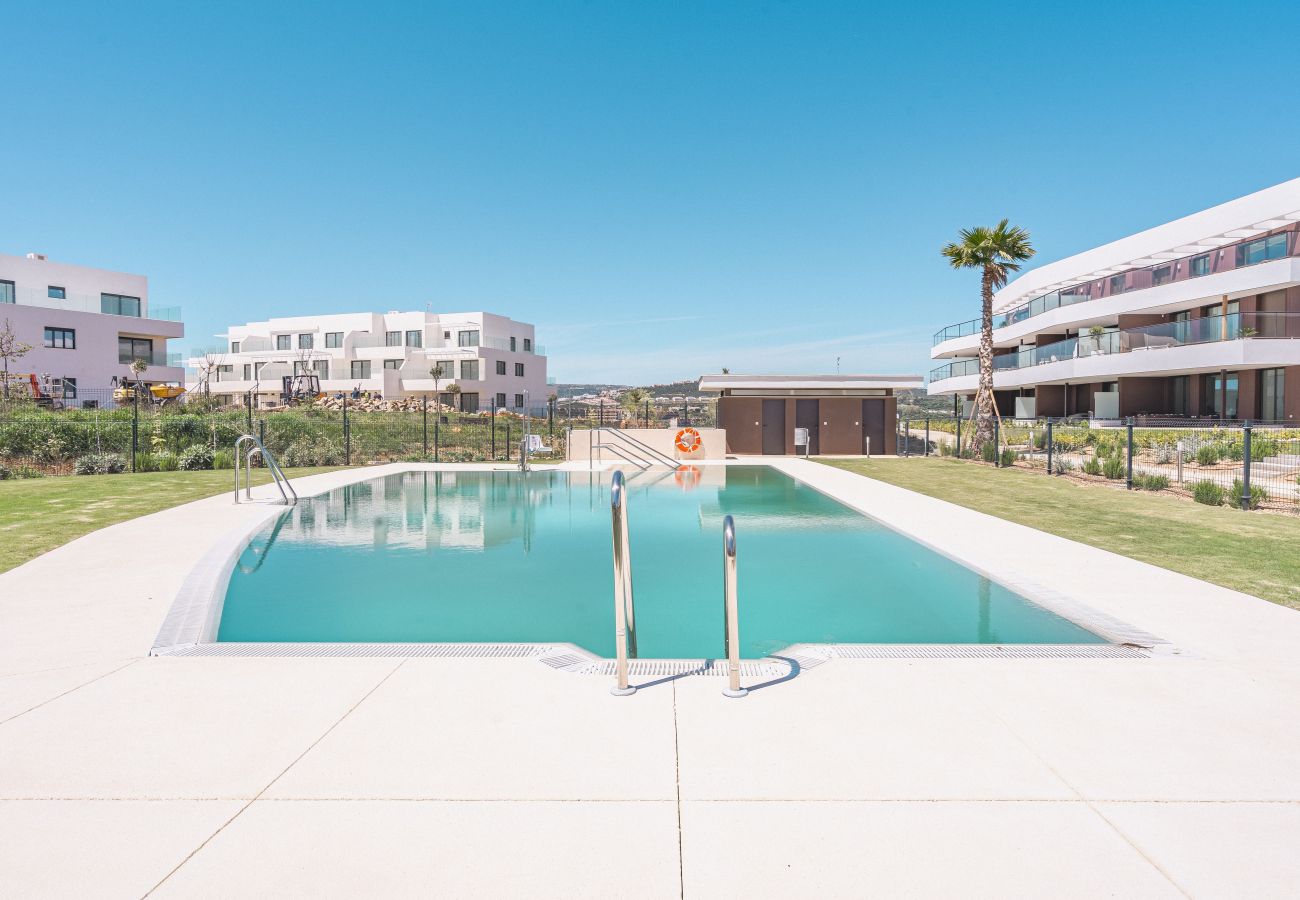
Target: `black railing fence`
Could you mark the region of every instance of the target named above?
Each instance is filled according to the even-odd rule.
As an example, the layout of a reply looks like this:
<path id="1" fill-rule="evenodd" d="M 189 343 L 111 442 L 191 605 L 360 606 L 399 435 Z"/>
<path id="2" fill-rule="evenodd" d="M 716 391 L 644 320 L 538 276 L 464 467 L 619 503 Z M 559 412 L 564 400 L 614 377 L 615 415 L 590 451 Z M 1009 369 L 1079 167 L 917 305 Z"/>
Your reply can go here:
<path id="1" fill-rule="evenodd" d="M 1076 419 L 997 420 L 992 441 L 975 447 L 973 420 L 947 416 L 899 417 L 898 419 L 898 454 L 904 456 L 940 455 L 975 460 L 997 467 L 1016 467 L 1054 476 L 1115 483 L 1131 490 L 1171 491 L 1210 505 L 1300 511 L 1300 427 L 1282 423 L 1212 422 L 1128 418 L 1119 425 L 1098 426 Z"/>

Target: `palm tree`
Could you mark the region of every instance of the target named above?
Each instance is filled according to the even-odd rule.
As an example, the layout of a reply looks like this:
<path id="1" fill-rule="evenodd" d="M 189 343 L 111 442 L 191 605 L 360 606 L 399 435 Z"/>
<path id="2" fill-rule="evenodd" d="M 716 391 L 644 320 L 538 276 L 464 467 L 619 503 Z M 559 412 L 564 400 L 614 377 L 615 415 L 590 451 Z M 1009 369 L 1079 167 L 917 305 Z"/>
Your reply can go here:
<path id="1" fill-rule="evenodd" d="M 981 292 L 982 303 L 979 354 L 979 373 L 974 446 L 979 448 L 992 441 L 994 434 L 992 307 L 993 293 L 1007 283 L 1009 274 L 1018 271 L 1021 263 L 1031 258 L 1035 253 L 1027 230 L 1009 225 L 1004 218 L 995 228 L 981 226 L 959 231 L 960 241 L 943 246 L 941 252 L 955 269 L 978 268 L 982 273 Z"/>

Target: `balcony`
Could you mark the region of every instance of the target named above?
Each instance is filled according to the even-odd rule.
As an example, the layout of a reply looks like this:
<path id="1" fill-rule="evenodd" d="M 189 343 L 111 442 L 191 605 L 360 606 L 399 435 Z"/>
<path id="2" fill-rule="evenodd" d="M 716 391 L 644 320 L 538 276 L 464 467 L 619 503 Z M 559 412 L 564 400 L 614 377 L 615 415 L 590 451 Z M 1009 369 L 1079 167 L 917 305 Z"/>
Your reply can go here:
<path id="1" fill-rule="evenodd" d="M 114 315 L 125 317 L 158 321 L 182 322 L 182 312 L 181 307 L 154 307 L 142 300 L 125 306 L 112 303 L 99 294 L 67 294 L 61 298 L 49 297 L 46 289 L 20 287 L 9 297 L 0 297 L 0 304 L 9 303 L 26 306 L 33 306 L 67 311 Z"/>
<path id="2" fill-rule="evenodd" d="M 1103 276 L 1075 286 L 1043 295 L 993 316 L 992 326 L 995 331 L 1059 308 L 1084 302 L 1112 297 L 1281 259 L 1300 254 L 1300 243 L 1297 239 L 1297 231 L 1293 230 L 1262 238 L 1253 238 L 1219 248 L 1207 248 L 1199 252 L 1112 276 Z M 980 319 L 974 319 L 946 327 L 934 334 L 932 347 L 947 341 L 980 333 Z M 1202 271 L 1197 271 L 1192 262 L 1205 258 Z"/>
<path id="3" fill-rule="evenodd" d="M 178 367 L 182 366 L 182 354 L 178 352 L 168 352 L 164 350 L 157 350 L 150 352 L 123 353 L 119 351 L 118 358 L 120 364 L 128 365 L 137 359 L 141 359 L 151 366 L 163 366 Z"/>
<path id="4" fill-rule="evenodd" d="M 1252 312 L 1199 318 L 1081 336 L 1036 347 L 1027 347 L 1017 352 L 993 357 L 993 372 L 1026 369 L 1058 362 L 1187 346 L 1228 342 L 1250 338 L 1271 339 L 1300 339 L 1300 313 Z M 964 359 L 933 369 L 930 373 L 930 383 L 979 373 L 978 359 Z"/>

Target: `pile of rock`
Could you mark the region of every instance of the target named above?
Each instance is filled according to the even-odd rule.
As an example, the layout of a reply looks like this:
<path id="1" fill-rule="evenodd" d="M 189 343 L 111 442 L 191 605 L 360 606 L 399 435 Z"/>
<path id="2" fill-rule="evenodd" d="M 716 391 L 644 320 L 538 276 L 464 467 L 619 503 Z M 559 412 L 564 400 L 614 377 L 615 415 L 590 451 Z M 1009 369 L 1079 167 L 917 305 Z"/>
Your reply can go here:
<path id="1" fill-rule="evenodd" d="M 370 392 L 363 392 L 356 398 L 346 394 L 348 410 L 354 412 L 418 412 L 423 409 L 425 400 L 420 397 L 412 397 L 392 399 L 385 399 L 378 395 Z M 340 410 L 345 406 L 343 396 L 328 394 L 316 402 L 325 409 Z M 457 411 L 453 407 L 442 404 L 430 399 L 428 403 L 429 412 L 445 414 Z"/>

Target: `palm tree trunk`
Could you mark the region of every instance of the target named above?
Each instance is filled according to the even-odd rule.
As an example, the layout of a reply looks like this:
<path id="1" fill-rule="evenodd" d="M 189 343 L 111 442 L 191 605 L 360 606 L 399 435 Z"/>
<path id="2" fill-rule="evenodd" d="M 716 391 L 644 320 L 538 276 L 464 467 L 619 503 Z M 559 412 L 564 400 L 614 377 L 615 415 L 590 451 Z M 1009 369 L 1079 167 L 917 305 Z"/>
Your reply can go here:
<path id="1" fill-rule="evenodd" d="M 979 373 L 976 416 L 976 429 L 974 447 L 977 451 L 994 440 L 993 360 L 992 313 L 992 273 L 985 270 L 982 281 L 982 298 L 981 335 L 979 349 Z"/>

